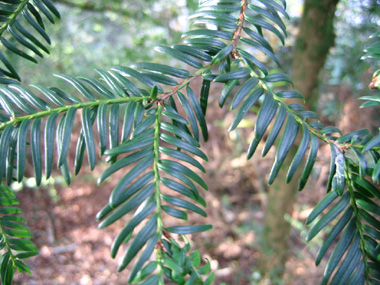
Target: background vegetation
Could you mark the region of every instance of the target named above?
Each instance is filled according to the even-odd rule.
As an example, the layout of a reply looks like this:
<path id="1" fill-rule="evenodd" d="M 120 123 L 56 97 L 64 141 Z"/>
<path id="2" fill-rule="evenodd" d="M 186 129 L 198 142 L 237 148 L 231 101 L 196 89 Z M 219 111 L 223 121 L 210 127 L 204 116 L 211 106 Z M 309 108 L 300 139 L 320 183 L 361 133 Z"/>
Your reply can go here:
<path id="1" fill-rule="evenodd" d="M 18 57 L 13 58 L 22 68 L 20 75 L 24 80 L 23 84 L 37 83 L 59 86 L 60 82 L 46 75 L 56 72 L 77 75 L 95 75 L 94 68 L 101 66 L 128 65 L 138 61 L 148 61 L 183 66 L 169 58 L 153 52 L 152 46 L 179 42 L 182 31 L 189 25 L 185 18 L 195 10 L 198 1 L 106 1 L 90 1 L 56 1 L 63 19 L 55 25 L 47 26 L 52 38 L 52 52 L 36 66 L 24 66 L 24 61 Z M 210 186 L 210 191 L 206 195 L 208 219 L 206 223 L 215 225 L 213 231 L 196 235 L 194 241 L 209 259 L 213 269 L 219 269 L 216 273 L 217 282 L 225 282 L 229 284 L 245 284 L 258 282 L 262 278 L 257 261 L 264 255 L 261 249 L 265 220 L 263 211 L 270 202 L 265 194 L 269 191 L 266 183 L 274 153 L 264 160 L 245 161 L 245 153 L 256 117 L 251 115 L 245 119 L 239 128 L 230 133 L 225 131 L 233 119 L 226 111 L 216 109 L 219 89 L 211 92 L 207 117 L 211 140 L 203 148 L 209 157 L 208 174 L 204 177 Z M 95 185 L 95 178 L 106 167 L 101 165 L 97 173 L 90 173 L 89 169 L 82 169 L 82 176 L 67 187 L 59 175 L 43 183 L 44 187 L 37 190 L 32 180 L 23 180 L 22 185 L 15 183 L 13 189 L 25 189 L 17 194 L 24 212 L 32 213 L 29 225 L 35 234 L 34 242 L 41 248 L 41 255 L 30 260 L 33 277 L 17 276 L 17 282 L 48 282 L 66 283 L 70 281 L 80 282 L 84 284 L 101 282 L 124 283 L 123 273 L 116 276 L 116 262 L 109 258 L 108 248 L 120 225 L 116 225 L 105 233 L 96 231 L 96 222 L 89 219 L 99 211 L 108 195 L 103 189 L 110 189 L 116 184 L 117 176 L 99 189 Z M 331 49 L 324 68 L 319 74 L 318 91 L 312 90 L 320 96 L 316 108 L 324 119 L 325 126 L 339 121 L 339 128 L 345 133 L 365 127 L 371 129 L 377 128 L 377 110 L 360 113 L 358 109 L 357 97 L 367 95 L 369 91 L 366 86 L 373 71 L 370 62 L 360 60 L 368 36 L 378 29 L 378 3 L 371 1 L 340 1 L 335 14 L 335 46 Z M 310 186 L 299 196 L 293 212 L 285 216 L 288 224 L 292 225 L 291 238 L 284 241 L 290 247 L 290 255 L 282 279 L 289 283 L 298 282 L 302 284 L 320 280 L 324 265 L 319 269 L 313 266 L 317 250 L 321 245 L 322 237 L 306 246 L 303 238 L 307 230 L 303 224 L 314 205 L 324 196 L 328 171 L 326 163 L 329 159 L 327 149 L 319 156 Z M 290 37 L 286 47 L 282 48 L 273 36 L 271 43 L 278 52 L 284 70 L 292 72 L 292 63 L 303 4 L 296 1 L 288 1 L 293 17 L 287 25 Z M 75 149 L 69 152 L 72 161 L 75 154 Z"/>

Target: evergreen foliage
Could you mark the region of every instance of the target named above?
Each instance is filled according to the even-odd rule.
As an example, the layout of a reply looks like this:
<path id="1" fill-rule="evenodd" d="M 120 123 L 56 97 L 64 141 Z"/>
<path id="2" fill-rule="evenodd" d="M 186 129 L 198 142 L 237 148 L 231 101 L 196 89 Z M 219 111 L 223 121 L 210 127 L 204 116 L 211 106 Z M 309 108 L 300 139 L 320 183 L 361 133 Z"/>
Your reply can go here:
<path id="1" fill-rule="evenodd" d="M 110 165 L 98 178 L 99 184 L 118 171 L 125 173 L 110 194 L 109 200 L 96 217 L 100 222 L 99 228 L 105 228 L 130 212 L 134 215 L 121 230 L 111 246 L 111 254 L 114 258 L 122 245 L 127 247 L 118 271 L 124 270 L 134 259 L 128 282 L 132 284 L 162 284 L 169 281 L 179 284 L 212 284 L 214 277 L 208 262 L 204 262 L 197 251 L 192 251 L 185 235 L 210 230 L 213 226 L 204 224 L 188 225 L 187 212 L 193 212 L 205 217 L 206 203 L 199 188 L 207 189 L 207 185 L 193 169 L 205 172 L 205 167 L 198 161 L 208 161 L 200 146 L 200 142 L 209 139 L 205 117 L 211 84 L 224 84 L 218 104 L 236 111 L 230 130 L 234 130 L 254 105 L 260 106 L 254 130 L 254 137 L 248 149 L 247 158 L 251 158 L 266 133 L 268 134 L 262 154 L 264 157 L 274 145 L 276 138 L 280 138 L 269 180 L 270 184 L 274 181 L 298 135 L 300 139 L 298 149 L 288 170 L 287 182 L 291 181 L 297 168 L 303 167 L 299 190 L 304 188 L 317 158 L 319 143 L 330 144 L 331 154 L 330 172 L 325 197 L 314 209 L 307 220 L 307 225 L 319 218 L 310 230 L 307 241 L 321 232 L 328 232 L 316 260 L 317 266 L 330 247 L 336 246 L 328 261 L 322 283 L 343 284 L 380 283 L 380 222 L 378 218 L 380 214 L 378 183 L 380 179 L 380 134 L 374 136 L 367 130 L 359 130 L 342 136 L 337 128 L 322 125 L 317 114 L 306 110 L 300 103 L 286 104 L 288 98 L 303 100 L 302 94 L 284 86 L 292 81 L 286 74 L 269 72 L 264 64 L 256 58 L 259 53 L 278 64 L 274 50 L 265 38 L 271 33 L 284 43 L 287 33 L 281 17 L 288 17 L 285 0 L 200 0 L 199 8 L 192 17 L 192 29 L 183 35 L 183 43 L 170 46 L 157 46 L 157 51 L 168 55 L 189 66 L 189 71 L 172 66 L 143 62 L 130 66 L 114 66 L 109 69 L 97 69 L 98 78 L 78 77 L 62 74 L 54 74 L 76 90 L 73 94 L 64 89 L 33 84 L 28 88 L 18 83 L 20 79 L 5 53 L 0 53 L 0 59 L 3 64 L 0 91 L 0 176 L 8 186 L 14 181 L 23 181 L 27 152 L 31 152 L 37 186 L 41 183 L 41 175 L 51 176 L 55 162 L 69 185 L 72 168 L 75 175 L 79 173 L 86 153 L 90 169 L 96 168 L 97 149 Z M 4 48 L 30 61 L 36 61 L 31 53 L 42 57 L 40 50 L 48 52 L 44 42 L 49 43 L 44 24 L 45 19 L 53 23 L 59 14 L 50 0 L 1 0 L 0 5 L 0 39 Z M 24 224 L 25 220 L 16 214 L 20 213 L 15 196 L 7 187 L 0 186 L 0 218 L 2 258 L 0 274 L 3 284 L 11 284 L 15 268 L 29 273 L 28 267 L 19 260 L 37 254 L 36 246 L 29 240 L 31 236 Z M 81 118 L 81 131 L 77 142 L 74 167 L 68 164 L 67 156 L 77 113 Z M 366 57 L 379 58 L 380 50 L 378 42 L 368 47 Z M 184 221 L 175 226 L 166 226 L 165 214 Z M 379 104 L 379 97 L 366 97 L 365 107 Z M 204 80 L 199 91 L 189 86 L 196 79 Z M 372 88 L 379 88 L 376 71 Z M 185 240 L 184 245 L 178 240 L 177 234 Z M 307 161 L 304 167 L 301 162 L 305 156 Z M 334 227 L 325 227 L 334 220 Z M 119 123 L 119 115 L 125 116 Z"/>

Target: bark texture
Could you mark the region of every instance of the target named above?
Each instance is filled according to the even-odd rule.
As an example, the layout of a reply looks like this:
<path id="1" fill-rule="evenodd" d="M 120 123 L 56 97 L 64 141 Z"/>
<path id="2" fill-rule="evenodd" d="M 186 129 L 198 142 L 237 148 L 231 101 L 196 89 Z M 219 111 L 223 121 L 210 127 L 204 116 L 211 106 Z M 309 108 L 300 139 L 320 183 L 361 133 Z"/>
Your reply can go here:
<path id="1" fill-rule="evenodd" d="M 319 73 L 324 65 L 330 48 L 334 46 L 335 36 L 333 22 L 337 4 L 340 0 L 306 0 L 304 6 L 303 14 L 296 42 L 293 62 L 292 77 L 295 87 L 299 91 L 306 97 L 308 106 L 311 110 L 315 109 L 318 98 L 318 94 L 314 92 L 318 84 L 318 79 Z"/>
<path id="2" fill-rule="evenodd" d="M 294 57 L 293 62 L 293 71 L 292 78 L 296 90 L 300 91 L 306 98 L 309 109 L 313 110 L 318 99 L 318 92 L 313 93 L 318 84 L 318 75 L 324 64 L 330 48 L 334 45 L 334 31 L 333 22 L 337 4 L 339 0 L 306 0 L 304 4 L 304 10 L 297 37 Z M 285 179 L 292 158 L 297 150 L 293 148 L 288 154 L 288 158 L 284 163 L 274 183 L 269 187 L 267 197 L 267 205 L 263 235 L 260 268 L 264 283 L 267 283 L 269 279 L 271 284 L 281 283 L 289 250 L 290 224 L 284 220 L 284 216 L 292 213 L 295 200 L 295 195 L 297 191 L 299 174 L 294 176 L 292 180 L 289 184 L 285 184 Z"/>

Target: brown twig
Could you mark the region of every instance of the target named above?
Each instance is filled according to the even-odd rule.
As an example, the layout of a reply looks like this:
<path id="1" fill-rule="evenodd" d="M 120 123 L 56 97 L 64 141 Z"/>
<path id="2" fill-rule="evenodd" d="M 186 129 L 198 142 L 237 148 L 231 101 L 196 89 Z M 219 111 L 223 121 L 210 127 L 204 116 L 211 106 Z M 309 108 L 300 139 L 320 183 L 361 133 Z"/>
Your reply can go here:
<path id="1" fill-rule="evenodd" d="M 240 58 L 240 56 L 236 48 L 238 44 L 239 38 L 240 40 L 240 35 L 242 32 L 244 21 L 244 14 L 247 8 L 248 4 L 248 0 L 242 0 L 242 4 L 238 21 L 238 26 L 235 31 L 233 37 L 232 44 L 235 48 L 231 53 L 232 55 L 235 59 Z M 217 63 L 212 63 L 207 66 L 204 67 L 201 71 L 188 78 L 173 88 L 173 90 L 163 94 L 157 101 L 161 102 L 167 99 L 178 92 L 181 89 L 187 85 L 192 81 L 195 79 L 200 77 L 204 73 L 202 70 L 209 70 Z"/>
<path id="2" fill-rule="evenodd" d="M 237 50 L 236 50 L 238 43 L 240 39 L 240 35 L 241 35 L 244 24 L 245 19 L 244 18 L 244 14 L 247 8 L 248 4 L 248 0 L 242 0 L 242 4 L 238 21 L 238 26 L 234 32 L 232 44 L 235 48 L 232 53 L 232 56 L 236 59 L 240 57 Z"/>

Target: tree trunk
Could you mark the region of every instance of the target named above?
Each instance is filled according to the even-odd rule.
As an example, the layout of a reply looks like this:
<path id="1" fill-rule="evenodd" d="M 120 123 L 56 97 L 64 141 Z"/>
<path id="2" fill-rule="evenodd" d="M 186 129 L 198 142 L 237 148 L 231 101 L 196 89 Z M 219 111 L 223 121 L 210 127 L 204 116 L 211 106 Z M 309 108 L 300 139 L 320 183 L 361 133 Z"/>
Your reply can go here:
<path id="1" fill-rule="evenodd" d="M 285 215 L 287 214 L 291 215 L 293 208 L 293 204 L 295 200 L 295 195 L 297 191 L 298 170 L 289 184 L 285 184 L 287 170 L 290 164 L 291 160 L 295 153 L 294 148 L 289 151 L 288 157 L 284 162 L 282 168 L 279 172 L 275 181 L 268 189 L 266 200 L 265 218 L 263 230 L 263 237 L 261 243 L 261 247 L 259 268 L 262 276 L 262 284 L 273 284 L 283 283 L 281 282 L 285 269 L 285 265 L 288 257 L 289 247 L 290 224 L 284 219 Z"/>
<path id="2" fill-rule="evenodd" d="M 315 110 L 318 99 L 318 93 L 315 91 L 318 84 L 318 76 L 325 63 L 329 50 L 334 44 L 335 37 L 333 23 L 337 4 L 339 0 L 306 0 L 304 6 L 304 10 L 295 46 L 295 52 L 293 60 L 292 77 L 295 87 L 299 91 L 305 96 L 308 105 L 311 110 Z"/>
<path id="3" fill-rule="evenodd" d="M 334 44 L 334 32 L 333 23 L 336 6 L 339 0 L 305 0 L 304 10 L 300 27 L 299 33 L 297 37 L 293 62 L 293 73 L 292 77 L 296 90 L 300 91 L 306 98 L 309 109 L 314 109 L 318 99 L 318 93 L 313 93 L 318 84 L 318 76 L 321 69 L 324 65 L 329 50 Z M 264 280 L 273 283 L 280 282 L 284 273 L 286 261 L 288 256 L 289 246 L 290 224 L 284 220 L 284 216 L 292 213 L 295 196 L 298 186 L 298 181 L 299 175 L 295 175 L 289 184 L 285 184 L 286 174 L 292 158 L 297 150 L 294 148 L 289 152 L 288 158 L 284 163 L 274 183 L 269 187 L 267 197 L 267 202 L 261 251 L 260 270 Z"/>

